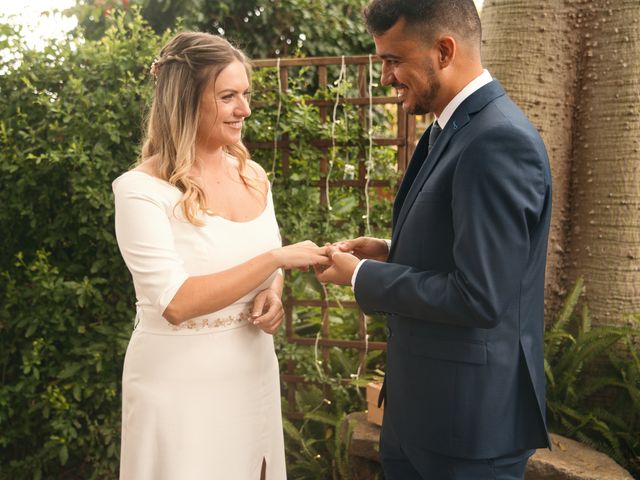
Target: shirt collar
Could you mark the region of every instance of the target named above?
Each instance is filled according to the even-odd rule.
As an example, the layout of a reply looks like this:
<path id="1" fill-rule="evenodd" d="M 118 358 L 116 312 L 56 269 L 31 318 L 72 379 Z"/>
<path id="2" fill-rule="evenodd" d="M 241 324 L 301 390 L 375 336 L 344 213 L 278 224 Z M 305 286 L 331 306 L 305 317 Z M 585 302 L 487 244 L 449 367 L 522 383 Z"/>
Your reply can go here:
<path id="1" fill-rule="evenodd" d="M 463 101 L 476 91 L 493 80 L 488 70 L 484 69 L 482 73 L 467 84 L 447 105 L 443 110 L 440 116 L 435 119 L 442 129 L 443 129 L 455 111 Z"/>

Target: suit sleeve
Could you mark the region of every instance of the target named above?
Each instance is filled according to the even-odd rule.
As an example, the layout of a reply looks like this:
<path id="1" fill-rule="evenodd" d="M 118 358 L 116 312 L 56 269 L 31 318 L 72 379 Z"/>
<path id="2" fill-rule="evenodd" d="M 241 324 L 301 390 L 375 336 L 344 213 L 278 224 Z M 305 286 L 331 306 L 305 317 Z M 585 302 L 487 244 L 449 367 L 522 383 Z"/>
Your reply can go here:
<path id="1" fill-rule="evenodd" d="M 529 256 L 533 231 L 539 223 L 545 200 L 545 175 L 546 155 L 532 135 L 507 124 L 495 127 L 475 139 L 461 152 L 453 177 L 451 209 L 454 233 L 453 256 L 455 268 L 451 271 L 424 271 L 411 266 L 373 261 L 363 262 L 354 288 L 357 301 L 366 313 L 381 312 L 461 326 L 492 328 L 499 323 L 502 315 L 517 296 Z M 421 241 L 401 238 L 397 241 Z M 421 215 L 412 210 L 411 215 Z"/>

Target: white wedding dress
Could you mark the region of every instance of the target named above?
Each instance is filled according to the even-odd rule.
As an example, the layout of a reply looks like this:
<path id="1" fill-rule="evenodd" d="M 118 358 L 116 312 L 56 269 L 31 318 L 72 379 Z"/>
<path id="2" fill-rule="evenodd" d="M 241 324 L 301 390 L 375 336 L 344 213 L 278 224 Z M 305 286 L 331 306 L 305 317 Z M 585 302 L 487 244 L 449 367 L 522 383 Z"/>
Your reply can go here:
<path id="1" fill-rule="evenodd" d="M 286 479 L 278 367 L 272 336 L 251 325 L 247 320 L 253 298 L 274 280 L 276 272 L 259 287 L 228 307 L 174 326 L 162 317 L 162 313 L 184 281 L 190 276 L 208 274 L 228 269 L 281 244 L 270 191 L 264 211 L 255 219 L 245 222 L 234 222 L 218 216 L 203 215 L 205 226 L 197 227 L 185 220 L 180 206 L 175 207 L 182 193 L 167 182 L 139 171 L 128 171 L 114 181 L 117 239 L 123 258 L 132 275 L 137 299 L 136 323 L 126 354 L 123 373 L 122 436 L 120 476 L 121 480 L 259 480 L 263 458 L 266 462 L 266 480 Z"/>

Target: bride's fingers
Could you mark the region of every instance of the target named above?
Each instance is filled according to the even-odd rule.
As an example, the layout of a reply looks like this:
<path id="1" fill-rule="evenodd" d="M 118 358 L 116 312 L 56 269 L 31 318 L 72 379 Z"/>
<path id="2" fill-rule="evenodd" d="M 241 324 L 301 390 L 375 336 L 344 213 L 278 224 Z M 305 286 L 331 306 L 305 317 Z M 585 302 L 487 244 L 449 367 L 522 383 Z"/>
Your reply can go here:
<path id="1" fill-rule="evenodd" d="M 257 317 L 253 320 L 254 325 L 261 327 L 265 325 L 269 325 L 277 315 L 279 310 L 282 308 L 280 303 L 275 303 L 271 302 L 265 312 L 263 307 L 262 314 Z"/>
<path id="2" fill-rule="evenodd" d="M 272 334 L 276 331 L 281 324 L 284 317 L 284 311 L 280 308 L 269 321 L 264 322 L 258 327 L 267 333 Z"/>
<path id="3" fill-rule="evenodd" d="M 279 312 L 271 323 L 270 326 L 271 333 L 273 333 L 279 328 L 282 323 L 284 316 L 284 312 L 282 311 L 280 312 Z"/>
<path id="4" fill-rule="evenodd" d="M 264 305 L 266 300 L 266 296 L 262 295 L 258 295 L 255 299 L 253 304 L 251 316 L 254 320 L 260 317 L 264 310 Z"/>
<path id="5" fill-rule="evenodd" d="M 329 260 L 331 260 L 334 254 L 339 253 L 341 253 L 341 250 L 338 248 L 334 246 L 328 246 L 326 249 L 326 254 Z"/>
<path id="6" fill-rule="evenodd" d="M 316 264 L 327 265 L 331 263 L 330 261 L 330 257 L 328 254 L 328 247 L 321 247 L 323 248 L 319 251 L 314 255 L 313 255 L 311 264 Z"/>

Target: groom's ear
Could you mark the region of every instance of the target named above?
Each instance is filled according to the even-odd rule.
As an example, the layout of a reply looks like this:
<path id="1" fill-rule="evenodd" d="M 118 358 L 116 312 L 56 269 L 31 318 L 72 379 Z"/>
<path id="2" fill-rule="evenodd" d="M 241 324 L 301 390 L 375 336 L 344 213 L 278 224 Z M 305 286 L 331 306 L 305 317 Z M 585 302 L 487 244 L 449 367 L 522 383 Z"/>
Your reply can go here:
<path id="1" fill-rule="evenodd" d="M 446 35 L 437 39 L 437 47 L 438 53 L 437 62 L 439 69 L 444 69 L 451 65 L 457 53 L 458 46 L 456 41 L 454 37 Z"/>

